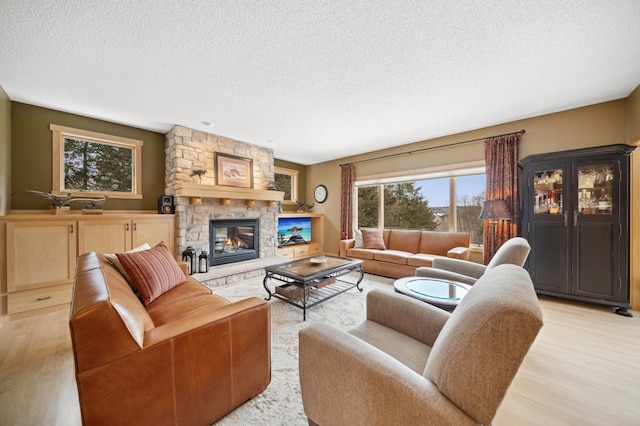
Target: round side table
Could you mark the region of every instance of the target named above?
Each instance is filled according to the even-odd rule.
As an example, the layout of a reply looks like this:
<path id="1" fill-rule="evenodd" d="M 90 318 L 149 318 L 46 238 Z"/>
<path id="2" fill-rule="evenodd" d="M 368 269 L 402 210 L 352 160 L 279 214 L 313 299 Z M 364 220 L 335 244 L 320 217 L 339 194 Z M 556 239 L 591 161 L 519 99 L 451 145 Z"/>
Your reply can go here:
<path id="1" fill-rule="evenodd" d="M 457 307 L 461 300 L 467 293 L 471 287 L 470 285 L 442 279 L 418 277 L 410 277 L 400 278 L 394 282 L 394 291 L 409 296 L 428 303 L 445 310 L 451 312 Z"/>

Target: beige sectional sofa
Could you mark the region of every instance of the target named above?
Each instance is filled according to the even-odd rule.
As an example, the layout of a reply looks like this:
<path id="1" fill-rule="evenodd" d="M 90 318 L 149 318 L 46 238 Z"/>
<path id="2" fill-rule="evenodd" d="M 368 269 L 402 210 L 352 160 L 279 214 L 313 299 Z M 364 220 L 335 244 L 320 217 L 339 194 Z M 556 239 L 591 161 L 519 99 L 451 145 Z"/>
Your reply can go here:
<path id="1" fill-rule="evenodd" d="M 443 232 L 412 230 L 390 230 L 386 229 L 381 231 L 385 249 L 356 247 L 356 239 L 340 240 L 340 256 L 363 260 L 363 271 L 370 273 L 390 277 L 397 278 L 415 275 L 417 267 L 428 267 L 432 266 L 433 259 L 439 257 L 445 257 L 465 260 L 469 260 L 469 244 L 470 238 L 468 233 L 456 232 Z"/>

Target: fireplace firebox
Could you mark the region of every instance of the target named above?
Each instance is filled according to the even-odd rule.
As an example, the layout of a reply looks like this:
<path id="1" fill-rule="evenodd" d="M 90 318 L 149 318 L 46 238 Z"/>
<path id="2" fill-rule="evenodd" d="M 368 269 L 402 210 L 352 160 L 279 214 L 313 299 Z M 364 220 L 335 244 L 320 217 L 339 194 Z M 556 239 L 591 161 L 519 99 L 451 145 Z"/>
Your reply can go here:
<path id="1" fill-rule="evenodd" d="M 259 258 L 259 223 L 258 219 L 226 219 L 222 220 L 211 220 L 209 229 L 210 241 L 210 266 L 225 264 L 241 261 Z"/>

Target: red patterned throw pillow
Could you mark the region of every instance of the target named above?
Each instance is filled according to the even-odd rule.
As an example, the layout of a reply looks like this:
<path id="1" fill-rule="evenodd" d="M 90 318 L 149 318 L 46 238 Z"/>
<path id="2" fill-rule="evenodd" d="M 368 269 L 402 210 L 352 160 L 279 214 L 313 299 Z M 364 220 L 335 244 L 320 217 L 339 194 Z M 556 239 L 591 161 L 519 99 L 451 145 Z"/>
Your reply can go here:
<path id="1" fill-rule="evenodd" d="M 176 286 L 185 282 L 186 278 L 181 269 L 165 244 L 161 242 L 151 249 L 132 253 L 115 253 L 118 259 L 131 278 L 131 284 L 138 292 L 145 306 L 163 294 Z"/>
<path id="2" fill-rule="evenodd" d="M 383 229 L 368 229 L 362 228 L 361 230 L 362 232 L 364 248 L 367 249 L 379 249 L 384 250 L 386 248 L 383 237 Z"/>

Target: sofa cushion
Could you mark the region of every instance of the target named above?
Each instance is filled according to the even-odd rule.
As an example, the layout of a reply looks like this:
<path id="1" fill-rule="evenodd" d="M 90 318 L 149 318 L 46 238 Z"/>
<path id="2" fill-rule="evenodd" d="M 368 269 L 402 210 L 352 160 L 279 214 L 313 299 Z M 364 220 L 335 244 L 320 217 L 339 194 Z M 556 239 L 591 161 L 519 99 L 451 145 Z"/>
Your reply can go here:
<path id="1" fill-rule="evenodd" d="M 374 253 L 374 260 L 405 265 L 407 264 L 407 259 L 413 255 L 413 253 L 403 251 L 395 250 L 385 250 Z"/>
<path id="2" fill-rule="evenodd" d="M 408 258 L 407 263 L 408 265 L 418 267 L 432 267 L 434 259 L 441 256 L 423 253 L 418 253 Z"/>
<path id="3" fill-rule="evenodd" d="M 131 278 L 132 284 L 136 289 L 140 295 L 144 306 L 148 305 L 154 300 L 164 293 L 178 285 L 186 281 L 186 277 L 167 247 L 163 242 L 150 249 L 133 253 L 117 253 L 116 255 Z"/>
<path id="4" fill-rule="evenodd" d="M 460 232 L 448 232 L 426 231 L 422 231 L 419 253 L 425 253 L 438 255 L 446 257 L 449 250 L 457 246 L 468 247 L 470 237 L 468 233 Z"/>
<path id="5" fill-rule="evenodd" d="M 374 254 L 379 252 L 379 250 L 367 249 L 361 248 L 363 249 L 350 248 L 352 249 L 348 249 L 346 253 L 347 257 L 353 257 L 359 259 L 364 259 L 373 260 L 374 258 Z"/>
<path id="6" fill-rule="evenodd" d="M 171 303 L 163 303 L 162 299 L 165 295 L 171 298 L 172 294 L 167 294 L 159 297 L 153 304 L 149 305 L 148 312 L 156 327 L 164 325 L 192 315 L 196 315 L 202 312 L 211 311 L 232 303 L 219 296 L 212 294 L 207 294 L 176 301 L 168 301 Z M 161 304 L 159 308 L 155 308 L 156 303 Z"/>
<path id="7" fill-rule="evenodd" d="M 386 246 L 389 249 L 403 251 L 413 253 L 418 253 L 420 248 L 421 232 L 420 230 L 390 230 L 389 240 Z"/>
<path id="8" fill-rule="evenodd" d="M 376 249 L 385 250 L 386 248 L 383 237 L 383 229 L 374 229 L 362 228 L 361 231 L 362 231 L 364 248 L 367 249 Z"/>

